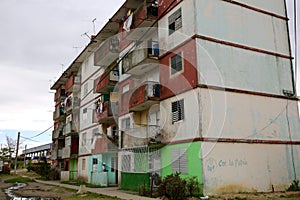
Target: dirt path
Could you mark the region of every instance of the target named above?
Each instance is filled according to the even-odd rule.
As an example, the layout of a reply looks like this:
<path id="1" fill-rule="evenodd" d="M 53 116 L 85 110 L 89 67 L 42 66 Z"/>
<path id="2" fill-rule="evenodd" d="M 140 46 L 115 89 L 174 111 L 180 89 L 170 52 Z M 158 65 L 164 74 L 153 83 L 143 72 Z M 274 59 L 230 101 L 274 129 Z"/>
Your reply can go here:
<path id="1" fill-rule="evenodd" d="M 17 195 L 15 196 L 30 197 L 52 198 L 56 198 L 58 199 L 64 197 L 72 196 L 75 192 L 76 191 L 67 190 L 63 188 L 55 186 L 47 185 L 36 182 L 30 182 L 23 188 L 21 188 L 13 192 Z"/>
<path id="2" fill-rule="evenodd" d="M 5 200 L 8 199 L 8 198 L 5 193 L 4 190 L 14 185 L 9 183 L 4 183 L 4 180 L 0 179 L 0 198 L 1 200 Z"/>

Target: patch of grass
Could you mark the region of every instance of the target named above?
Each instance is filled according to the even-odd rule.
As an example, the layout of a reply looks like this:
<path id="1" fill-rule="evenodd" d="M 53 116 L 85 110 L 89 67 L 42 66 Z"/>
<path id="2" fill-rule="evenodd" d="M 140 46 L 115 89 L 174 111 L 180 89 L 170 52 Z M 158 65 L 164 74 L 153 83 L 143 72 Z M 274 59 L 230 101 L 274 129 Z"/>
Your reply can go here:
<path id="1" fill-rule="evenodd" d="M 87 187 L 92 188 L 102 188 L 102 186 L 93 184 L 87 183 L 83 181 L 77 180 L 79 181 L 63 181 L 60 183 L 65 184 L 73 185 L 77 186 L 84 185 Z"/>
<path id="2" fill-rule="evenodd" d="M 17 183 L 15 182 L 21 183 L 34 182 L 34 180 L 30 178 L 26 177 L 13 177 L 15 178 L 11 178 L 4 181 L 6 183 Z"/>
<path id="3" fill-rule="evenodd" d="M 111 197 L 99 194 L 92 193 L 88 192 L 88 193 L 81 195 L 78 194 L 70 196 L 71 197 L 63 197 L 62 200 L 83 200 L 81 199 L 88 200 L 120 200 L 119 198 L 115 197 Z"/>

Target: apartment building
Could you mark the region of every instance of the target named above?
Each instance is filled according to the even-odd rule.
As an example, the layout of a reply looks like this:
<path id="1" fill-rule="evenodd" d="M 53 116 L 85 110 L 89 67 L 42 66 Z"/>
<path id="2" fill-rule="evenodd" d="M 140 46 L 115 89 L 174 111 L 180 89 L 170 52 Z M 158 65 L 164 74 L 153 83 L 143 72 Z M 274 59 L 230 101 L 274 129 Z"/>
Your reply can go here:
<path id="1" fill-rule="evenodd" d="M 153 175 L 163 177 L 179 171 L 182 177 L 196 177 L 203 186 L 203 193 L 269 191 L 285 190 L 293 180 L 299 179 L 300 165 L 300 125 L 298 113 L 298 100 L 296 94 L 289 38 L 285 0 L 262 1 L 258 0 L 247 1 L 243 0 L 230 1 L 224 0 L 127 0 L 108 22 L 70 67 L 76 63 L 80 63 L 78 70 L 81 76 L 78 153 L 77 168 L 77 176 L 89 182 L 101 185 L 110 185 L 119 184 L 122 189 L 137 190 L 140 184 L 150 185 Z M 58 81 L 53 87 L 58 93 L 67 86 Z M 57 144 L 57 149 L 71 142 L 54 139 Z M 58 109 L 61 101 L 57 94 L 56 100 Z M 56 124 L 63 118 L 56 118 Z M 69 122 L 65 118 L 62 123 Z"/>

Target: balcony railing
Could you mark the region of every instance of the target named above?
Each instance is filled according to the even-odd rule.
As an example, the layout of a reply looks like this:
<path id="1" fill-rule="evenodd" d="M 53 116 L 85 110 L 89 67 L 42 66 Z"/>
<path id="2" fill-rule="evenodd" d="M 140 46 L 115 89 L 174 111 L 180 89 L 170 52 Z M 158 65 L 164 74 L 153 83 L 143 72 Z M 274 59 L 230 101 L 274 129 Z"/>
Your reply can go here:
<path id="1" fill-rule="evenodd" d="M 99 93 L 106 94 L 112 91 L 114 91 L 113 90 L 117 83 L 119 78 L 119 73 L 116 69 L 115 71 L 107 72 L 102 75 L 94 81 L 94 91 L 95 93 Z"/>
<path id="2" fill-rule="evenodd" d="M 79 109 L 80 105 L 80 98 L 71 96 L 70 96 L 66 99 L 65 110 L 68 114 L 69 113 L 74 109 Z"/>
<path id="3" fill-rule="evenodd" d="M 68 135 L 72 133 L 77 131 L 76 128 L 76 127 L 73 121 L 69 122 L 67 122 L 64 127 L 63 130 L 63 135 Z"/>
<path id="4" fill-rule="evenodd" d="M 157 19 L 158 17 L 158 6 L 152 3 L 143 3 L 142 5 L 133 12 L 132 21 L 131 25 L 126 21 L 124 23 L 123 28 L 128 31 L 129 31 L 126 37 L 126 39 L 131 40 L 138 40 L 143 36 L 145 36 L 146 30 L 144 30 L 144 29 L 152 26 Z M 130 20 L 129 17 L 127 20 Z"/>
<path id="5" fill-rule="evenodd" d="M 126 130 L 123 131 L 122 141 L 122 148 L 127 147 L 142 146 L 146 145 L 150 145 L 154 143 L 159 143 L 161 142 L 158 136 L 160 133 L 160 127 L 157 125 L 145 125 L 141 126 L 133 128 Z"/>
<path id="6" fill-rule="evenodd" d="M 104 42 L 102 44 L 96 51 L 94 55 L 94 64 L 97 66 L 108 66 L 112 63 L 118 58 L 119 54 L 119 40 L 117 36 L 115 36 L 113 37 L 108 39 Z"/>
<path id="7" fill-rule="evenodd" d="M 96 140 L 95 148 L 93 150 L 92 148 L 92 153 L 96 154 L 101 153 L 115 152 L 118 151 L 118 140 L 114 140 L 113 138 L 109 138 L 105 135 Z"/>
<path id="8" fill-rule="evenodd" d="M 155 104 L 159 103 L 160 97 L 160 86 L 158 83 L 152 82 L 148 82 L 135 90 L 134 90 L 129 101 L 129 111 L 140 111 L 148 109 L 150 106 Z"/>
<path id="9" fill-rule="evenodd" d="M 54 101 L 59 102 L 63 102 L 66 97 L 65 89 L 58 89 L 55 94 L 54 97 Z"/>
<path id="10" fill-rule="evenodd" d="M 62 149 L 62 159 L 69 158 L 70 158 L 70 147 L 68 146 L 63 148 Z"/>
<path id="11" fill-rule="evenodd" d="M 102 104 L 97 106 L 94 112 L 94 114 L 98 122 L 102 124 L 109 124 L 114 122 L 114 118 L 115 116 L 118 112 L 118 104 L 116 102 L 112 102 L 108 101 L 103 103 Z"/>
<path id="12" fill-rule="evenodd" d="M 75 92 L 79 90 L 80 88 L 80 76 L 76 76 L 72 75 L 73 76 L 70 76 L 65 85 L 65 90 L 69 92 Z"/>
<path id="13" fill-rule="evenodd" d="M 158 68 L 158 56 L 159 54 L 158 45 L 152 45 L 155 47 L 147 48 L 139 48 L 134 50 L 125 56 L 122 61 L 122 65 L 124 73 L 135 75 L 142 75 L 156 68 Z"/>
<path id="14" fill-rule="evenodd" d="M 65 116 L 64 107 L 60 106 L 58 107 L 56 107 L 55 111 L 53 113 L 53 119 L 55 120 L 59 120 L 60 118 Z"/>

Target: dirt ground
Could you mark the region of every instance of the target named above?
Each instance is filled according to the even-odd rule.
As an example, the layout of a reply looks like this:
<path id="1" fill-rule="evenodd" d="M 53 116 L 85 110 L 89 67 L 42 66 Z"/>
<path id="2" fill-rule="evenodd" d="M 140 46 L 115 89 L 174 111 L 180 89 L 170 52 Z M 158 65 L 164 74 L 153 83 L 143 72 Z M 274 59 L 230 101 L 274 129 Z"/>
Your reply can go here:
<path id="1" fill-rule="evenodd" d="M 50 197 L 60 199 L 71 199 L 77 191 L 72 190 L 59 187 L 55 186 L 48 185 L 35 182 L 29 182 L 25 187 L 15 191 L 15 194 L 25 197 Z M 222 195 L 210 196 L 209 199 L 216 200 L 263 200 L 267 199 L 274 200 L 300 200 L 300 192 L 276 192 L 274 193 L 253 193 L 231 194 L 226 194 Z M 2 200 L 7 199 L 4 190 L 9 187 L 13 186 L 13 184 L 4 183 L 4 179 L 11 178 L 11 175 L 6 177 L 0 177 L 0 199 Z M 17 173 L 20 176 L 26 176 L 32 178 L 38 178 L 38 175 L 32 172 L 29 173 L 25 171 Z M 106 198 L 97 198 L 92 198 L 96 200 L 100 199 L 104 199 Z"/>

